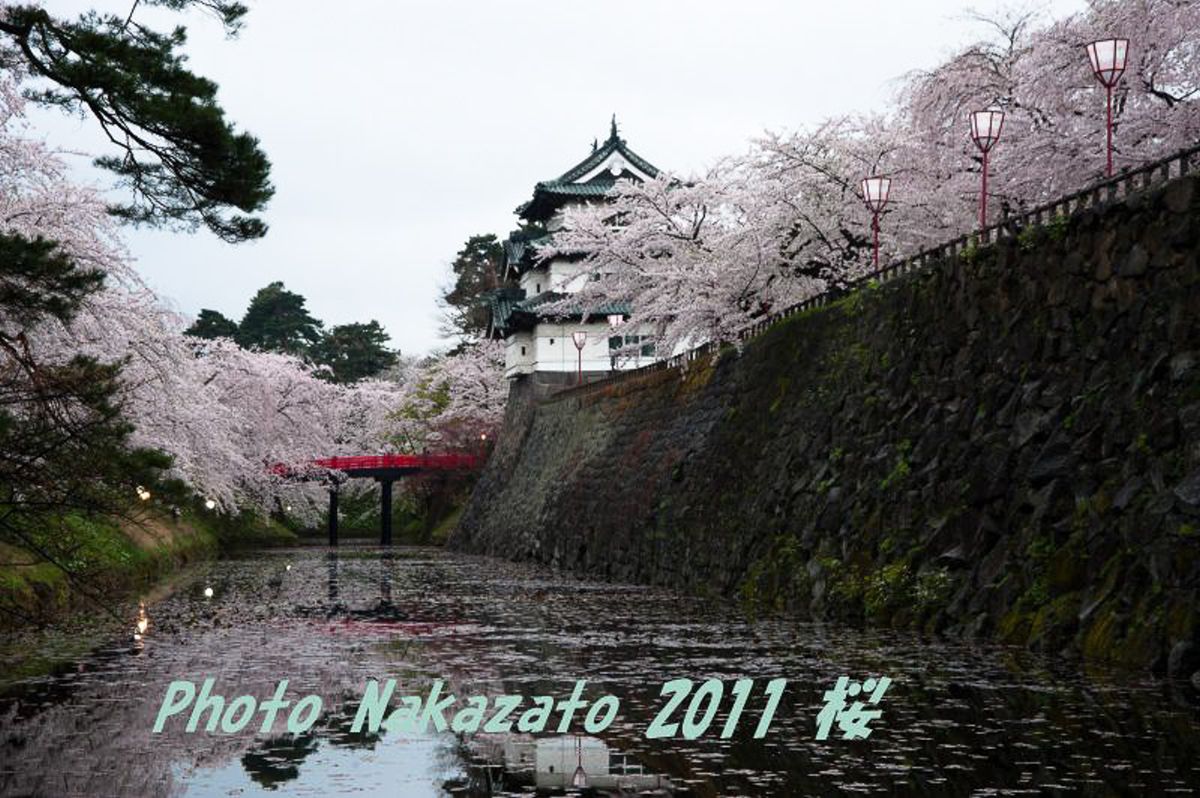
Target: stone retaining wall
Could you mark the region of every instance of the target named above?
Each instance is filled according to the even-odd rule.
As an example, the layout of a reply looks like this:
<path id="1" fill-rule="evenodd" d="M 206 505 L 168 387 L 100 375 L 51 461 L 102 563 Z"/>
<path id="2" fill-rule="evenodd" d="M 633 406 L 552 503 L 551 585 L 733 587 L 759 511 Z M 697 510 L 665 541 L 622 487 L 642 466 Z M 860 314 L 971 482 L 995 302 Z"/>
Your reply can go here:
<path id="1" fill-rule="evenodd" d="M 1188 675 L 1200 667 L 1197 591 L 1200 575 L 1200 179 L 1186 176 L 1155 191 L 1058 219 L 1022 234 L 779 323 L 744 347 L 692 365 L 545 399 L 520 382 L 513 387 L 506 427 L 450 545 L 463 550 L 538 561 L 614 580 L 632 580 L 738 597 L 754 608 L 787 608 L 811 616 L 993 637 L 1042 649 Z"/>

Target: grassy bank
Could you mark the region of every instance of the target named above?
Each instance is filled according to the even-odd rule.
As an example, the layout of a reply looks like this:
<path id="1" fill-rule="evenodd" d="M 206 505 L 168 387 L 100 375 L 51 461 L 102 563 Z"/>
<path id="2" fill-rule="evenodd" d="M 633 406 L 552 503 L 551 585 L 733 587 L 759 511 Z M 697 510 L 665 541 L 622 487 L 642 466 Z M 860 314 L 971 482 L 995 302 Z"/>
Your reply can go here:
<path id="1" fill-rule="evenodd" d="M 198 512 L 185 512 L 176 517 L 166 513 L 147 512 L 130 521 L 72 515 L 62 518 L 58 526 L 39 535 L 38 546 L 52 552 L 57 564 L 49 562 L 30 549 L 9 543 L 0 543 L 0 629 L 40 627 L 63 620 L 75 612 L 98 612 L 93 596 L 116 600 L 136 594 L 190 563 L 216 556 L 222 550 L 251 546 L 284 545 L 295 542 L 296 536 L 276 523 L 247 514 L 234 517 L 221 517 Z"/>

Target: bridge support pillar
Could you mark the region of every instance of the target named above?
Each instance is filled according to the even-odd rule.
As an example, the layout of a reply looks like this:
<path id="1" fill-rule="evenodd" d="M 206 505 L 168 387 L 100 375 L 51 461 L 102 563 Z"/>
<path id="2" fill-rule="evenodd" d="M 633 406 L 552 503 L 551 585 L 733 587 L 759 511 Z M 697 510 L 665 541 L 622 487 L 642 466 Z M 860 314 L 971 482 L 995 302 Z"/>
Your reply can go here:
<path id="1" fill-rule="evenodd" d="M 328 523 L 329 545 L 336 548 L 338 541 L 338 491 L 336 486 L 332 486 L 329 491 L 329 510 Z"/>
<path id="2" fill-rule="evenodd" d="M 392 479 L 382 478 L 380 482 L 381 488 L 381 544 L 387 546 L 392 545 Z"/>

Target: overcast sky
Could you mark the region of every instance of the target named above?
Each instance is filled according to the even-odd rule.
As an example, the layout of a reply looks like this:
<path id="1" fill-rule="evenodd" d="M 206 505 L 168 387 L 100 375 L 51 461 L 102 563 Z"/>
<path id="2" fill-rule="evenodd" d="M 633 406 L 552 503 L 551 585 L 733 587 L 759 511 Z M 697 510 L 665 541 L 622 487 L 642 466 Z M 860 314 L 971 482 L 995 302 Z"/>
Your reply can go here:
<path id="1" fill-rule="evenodd" d="M 528 198 L 536 181 L 555 177 L 588 154 L 593 138 L 605 139 L 613 112 L 630 147 L 660 168 L 686 174 L 745 147 L 760 132 L 812 125 L 831 115 L 885 108 L 905 72 L 934 65 L 982 31 L 966 10 L 995 11 L 1001 4 L 988 0 L 969 6 L 950 0 L 816 2 L 782 1 L 552 0 L 341 0 L 246 0 L 251 9 L 240 37 L 226 40 L 218 22 L 202 14 L 138 13 L 143 22 L 186 23 L 192 68 L 220 84 L 219 100 L 235 123 L 259 137 L 272 162 L 276 194 L 265 216 L 271 232 L 260 242 L 229 246 L 209 235 L 130 230 L 128 244 L 149 284 L 187 315 L 211 307 L 239 320 L 252 293 L 274 279 L 307 296 L 312 313 L 327 324 L 378 319 L 403 353 L 419 354 L 439 347 L 436 298 L 449 273 L 449 263 L 468 235 L 491 232 L 502 236 L 514 227 L 513 208 Z M 37 124 L 54 144 L 98 150 L 92 123 L 38 112 Z M 84 9 L 127 10 L 131 0 L 49 0 L 50 12 L 70 16 Z M 1059 17 L 1083 7 L 1083 0 L 1046 0 L 1035 7 Z"/>

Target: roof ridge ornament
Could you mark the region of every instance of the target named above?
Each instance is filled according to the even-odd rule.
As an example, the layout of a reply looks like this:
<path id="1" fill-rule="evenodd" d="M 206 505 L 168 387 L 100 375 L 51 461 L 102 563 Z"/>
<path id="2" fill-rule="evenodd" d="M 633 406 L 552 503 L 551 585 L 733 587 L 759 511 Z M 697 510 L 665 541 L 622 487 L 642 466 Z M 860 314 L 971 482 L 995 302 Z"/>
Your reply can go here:
<path id="1" fill-rule="evenodd" d="M 594 144 L 594 148 L 584 159 L 553 179 L 540 181 L 535 185 L 533 198 L 516 209 L 517 215 L 528 222 L 541 222 L 550 218 L 554 211 L 564 203 L 603 198 L 612 187 L 612 178 L 627 174 L 634 179 L 655 178 L 660 174 L 658 169 L 630 149 L 622 137 L 615 113 L 611 117 L 609 138 L 602 144 Z M 618 171 L 613 171 L 614 164 L 619 166 Z"/>

